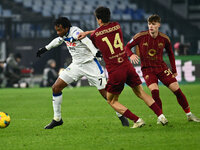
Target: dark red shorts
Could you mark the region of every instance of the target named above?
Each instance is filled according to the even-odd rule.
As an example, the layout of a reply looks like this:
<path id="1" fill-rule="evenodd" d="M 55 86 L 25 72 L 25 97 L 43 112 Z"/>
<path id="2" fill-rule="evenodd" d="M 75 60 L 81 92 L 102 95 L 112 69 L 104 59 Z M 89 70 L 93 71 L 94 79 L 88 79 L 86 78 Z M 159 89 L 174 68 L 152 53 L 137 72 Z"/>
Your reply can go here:
<path id="1" fill-rule="evenodd" d="M 134 87 L 140 85 L 142 83 L 139 76 L 136 72 L 134 67 L 133 67 L 131 63 L 129 63 L 120 67 L 116 70 L 110 73 L 109 74 L 108 83 L 107 81 L 106 90 L 107 91 L 113 94 L 120 94 L 122 91 L 124 87 L 125 83 L 131 87 Z"/>
<path id="2" fill-rule="evenodd" d="M 160 80 L 164 85 L 168 87 L 171 83 L 176 82 L 177 82 L 176 78 L 173 75 L 169 68 L 165 67 L 166 68 L 157 69 L 159 68 L 148 68 L 142 69 L 143 75 L 143 77 L 147 85 L 148 86 L 154 83 L 157 83 L 158 85 L 158 80 Z"/>

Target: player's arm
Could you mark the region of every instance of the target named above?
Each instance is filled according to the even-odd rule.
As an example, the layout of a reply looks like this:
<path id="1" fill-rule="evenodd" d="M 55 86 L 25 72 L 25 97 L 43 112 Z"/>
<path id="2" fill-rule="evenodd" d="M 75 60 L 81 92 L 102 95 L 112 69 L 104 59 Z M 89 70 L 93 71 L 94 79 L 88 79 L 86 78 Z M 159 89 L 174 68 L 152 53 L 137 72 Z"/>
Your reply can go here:
<path id="1" fill-rule="evenodd" d="M 49 50 L 51 50 L 51 49 L 56 47 L 62 44 L 63 42 L 63 41 L 60 37 L 56 37 L 58 38 L 53 39 L 49 44 L 44 47 L 39 49 L 37 52 L 37 57 L 40 57 L 41 55 Z"/>
<path id="2" fill-rule="evenodd" d="M 87 37 L 84 38 L 80 40 L 83 44 L 85 44 L 86 45 L 93 55 L 94 56 L 96 57 L 96 55 L 98 51 L 98 50 L 94 45 L 91 40 Z M 78 35 L 79 37 L 80 33 L 84 33 L 81 29 L 77 28 L 75 32 L 73 34 L 73 38 L 77 40 L 78 40 Z"/>
<path id="3" fill-rule="evenodd" d="M 137 54 L 137 52 L 136 53 L 136 54 L 135 53 L 133 53 L 131 49 L 135 46 L 136 46 L 136 51 L 137 51 L 138 51 L 138 54 L 139 54 L 139 48 L 137 44 L 139 43 L 137 41 L 139 40 L 135 40 L 134 37 L 127 43 L 126 47 L 125 45 L 125 50 L 128 57 L 130 57 L 131 62 L 135 64 L 138 64 L 139 62 L 139 57 L 140 56 L 136 55 Z"/>
<path id="4" fill-rule="evenodd" d="M 90 31 L 80 32 L 78 36 L 78 40 L 80 40 L 84 38 L 89 34 L 91 34 L 96 30 L 92 30 Z"/>
<path id="5" fill-rule="evenodd" d="M 96 58 L 96 55 L 98 51 L 98 50 L 94 45 L 91 40 L 87 37 L 84 38 L 80 41 L 85 44 L 89 49 Z"/>
<path id="6" fill-rule="evenodd" d="M 172 71 L 172 72 L 176 78 L 177 74 L 176 67 L 174 54 L 172 48 L 171 42 L 167 39 L 166 42 L 165 48 L 167 52 L 169 59 Z"/>

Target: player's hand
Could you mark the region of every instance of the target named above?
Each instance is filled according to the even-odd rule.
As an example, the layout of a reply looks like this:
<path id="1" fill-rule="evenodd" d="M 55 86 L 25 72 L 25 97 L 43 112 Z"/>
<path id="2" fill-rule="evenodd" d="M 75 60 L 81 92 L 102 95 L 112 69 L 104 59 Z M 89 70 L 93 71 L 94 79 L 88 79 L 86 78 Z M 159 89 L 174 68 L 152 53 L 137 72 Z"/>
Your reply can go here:
<path id="1" fill-rule="evenodd" d="M 99 62 L 100 61 L 102 60 L 102 53 L 99 51 L 98 50 L 95 56 Z"/>
<path id="2" fill-rule="evenodd" d="M 102 58 L 102 53 L 99 51 L 98 50 L 95 57 L 99 57 Z"/>
<path id="3" fill-rule="evenodd" d="M 139 62 L 139 58 L 136 54 L 132 54 L 130 57 L 131 63 L 138 64 Z"/>
<path id="4" fill-rule="evenodd" d="M 173 73 L 173 77 L 177 77 L 178 74 L 177 73 Z"/>
<path id="5" fill-rule="evenodd" d="M 38 57 L 42 56 L 40 55 L 44 53 L 47 52 L 47 49 L 44 47 L 45 48 L 41 48 L 37 51 L 36 56 Z"/>
<path id="6" fill-rule="evenodd" d="M 80 32 L 78 36 L 78 40 L 80 40 L 86 37 L 88 35 L 84 32 Z"/>

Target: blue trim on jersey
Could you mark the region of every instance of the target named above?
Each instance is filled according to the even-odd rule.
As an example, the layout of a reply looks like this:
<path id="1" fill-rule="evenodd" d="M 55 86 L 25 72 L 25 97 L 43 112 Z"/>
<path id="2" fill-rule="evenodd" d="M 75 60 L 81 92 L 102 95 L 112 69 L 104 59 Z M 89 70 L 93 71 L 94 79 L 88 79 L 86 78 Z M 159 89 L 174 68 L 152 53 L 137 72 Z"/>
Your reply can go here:
<path id="1" fill-rule="evenodd" d="M 103 73 L 103 71 L 102 67 L 96 58 L 94 58 L 94 60 L 96 63 L 99 69 L 101 74 Z"/>
<path id="2" fill-rule="evenodd" d="M 64 38 L 65 41 L 72 42 L 77 41 L 72 37 L 68 37 L 70 38 Z"/>
<path id="3" fill-rule="evenodd" d="M 62 95 L 62 91 L 61 93 L 56 94 L 52 93 L 54 94 L 52 95 L 56 97 Z"/>

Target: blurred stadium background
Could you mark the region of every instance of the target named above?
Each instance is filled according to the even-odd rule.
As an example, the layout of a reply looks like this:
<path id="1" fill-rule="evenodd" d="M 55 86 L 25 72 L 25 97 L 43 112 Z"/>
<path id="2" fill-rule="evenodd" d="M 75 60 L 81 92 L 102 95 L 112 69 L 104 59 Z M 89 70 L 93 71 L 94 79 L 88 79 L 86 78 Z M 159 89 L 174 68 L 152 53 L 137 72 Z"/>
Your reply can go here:
<path id="1" fill-rule="evenodd" d="M 166 1 L 158 0 L 0 0 L 0 61 L 5 61 L 10 53 L 21 53 L 22 57 L 21 65 L 34 69 L 34 73 L 30 76 L 32 85 L 38 84 L 42 74 L 46 61 L 52 58 L 56 60 L 58 69 L 68 65 L 71 61 L 71 57 L 68 52 L 66 47 L 64 44 L 54 50 L 47 53 L 40 59 L 36 58 L 36 53 L 39 48 L 44 46 L 57 36 L 54 30 L 52 21 L 59 16 L 66 16 L 71 20 L 72 24 L 79 27 L 84 30 L 91 30 L 97 27 L 96 21 L 93 15 L 95 8 L 99 6 L 105 6 L 109 7 L 112 13 L 112 20 L 117 21 L 121 24 L 123 31 L 125 44 L 131 39 L 133 35 L 140 31 L 147 30 L 147 25 L 146 20 L 148 16 L 155 13 L 160 15 L 162 19 L 162 25 L 160 31 L 168 35 L 170 38 L 173 46 L 179 42 L 179 56 L 176 56 L 176 61 L 179 75 L 177 79 L 183 83 L 199 83 L 200 79 L 200 0 L 164 0 Z M 135 66 L 139 73 L 141 76 L 140 67 Z M 168 61 L 168 57 L 164 60 Z M 83 85 L 88 84 L 84 82 Z"/>

